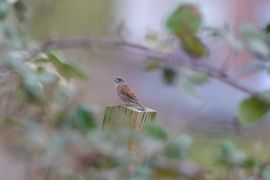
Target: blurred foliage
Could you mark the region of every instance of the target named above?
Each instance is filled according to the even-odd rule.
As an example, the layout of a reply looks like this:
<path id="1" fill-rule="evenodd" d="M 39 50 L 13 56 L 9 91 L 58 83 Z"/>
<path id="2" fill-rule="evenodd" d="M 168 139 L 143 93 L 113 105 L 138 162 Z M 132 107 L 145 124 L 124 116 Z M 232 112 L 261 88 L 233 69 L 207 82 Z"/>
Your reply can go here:
<path id="1" fill-rule="evenodd" d="M 184 50 L 190 55 L 198 58 L 203 57 L 208 55 L 208 50 L 207 48 L 196 35 L 202 23 L 202 18 L 198 7 L 192 4 L 183 4 L 179 6 L 178 6 L 176 10 L 168 17 L 166 24 L 169 30 L 180 39 Z"/>
<path id="2" fill-rule="evenodd" d="M 114 1 L 100 0 L 93 0 L 89 1 L 85 0 L 75 0 L 77 1 L 69 0 L 45 0 L 26 0 L 31 8 L 32 15 L 27 27 L 29 34 L 36 39 L 41 40 L 46 40 L 52 38 L 70 37 L 83 36 L 103 36 L 109 33 L 108 29 L 112 21 L 112 9 Z"/>
<path id="3" fill-rule="evenodd" d="M 174 10 L 172 14 L 168 17 L 166 24 L 168 28 L 174 32 L 174 34 L 175 34 L 180 37 L 190 35 L 197 33 L 202 23 L 202 18 L 198 7 L 192 4 L 183 4 L 179 6 L 178 6 L 176 10 Z"/>
<path id="4" fill-rule="evenodd" d="M 264 99 L 262 97 L 254 96 L 252 97 L 250 97 L 242 101 L 239 108 L 239 118 L 242 125 L 246 125 L 253 124 L 263 118 L 267 113 L 269 109 L 269 102 L 268 102 Z"/>
<path id="5" fill-rule="evenodd" d="M 1 119 L 1 134 L 5 135 L 3 141 L 10 145 L 30 164 L 25 179 L 161 179 L 224 179 L 260 179 L 265 180 L 270 179 L 270 173 L 269 162 L 254 157 L 237 148 L 233 142 L 228 140 L 219 146 L 209 147 L 205 144 L 198 148 L 192 146 L 197 142 L 187 134 L 178 134 L 174 136 L 163 126 L 153 122 L 146 124 L 144 132 L 139 134 L 129 129 L 122 129 L 112 132 L 105 131 L 100 129 L 93 110 L 86 105 L 79 103 L 72 103 L 72 99 L 76 94 L 76 89 L 73 82 L 87 78 L 87 74 L 78 65 L 65 60 L 64 56 L 56 50 L 38 48 L 35 52 L 31 47 L 32 40 L 26 35 L 23 26 L 28 22 L 31 12 L 24 0 L 2 0 L 0 4 L 0 17 L 1 61 L 1 68 L 8 69 L 14 76 L 17 100 L 25 106 L 31 106 L 38 107 L 38 113 L 35 117 L 28 114 L 18 116 L 10 115 Z M 180 4 L 167 19 L 166 25 L 177 41 L 181 42 L 183 48 L 189 55 L 198 59 L 208 55 L 208 49 L 203 43 L 197 34 L 203 25 L 199 7 L 191 4 Z M 240 39 L 236 39 L 230 27 L 225 25 L 221 28 L 204 28 L 214 37 L 223 37 L 236 50 L 246 48 L 263 62 L 256 69 L 269 71 L 268 65 L 263 63 L 269 59 L 269 46 L 266 32 L 251 25 L 243 25 L 241 29 L 242 35 Z M 192 69 L 188 66 L 180 67 L 161 62 L 150 58 L 145 64 L 145 71 L 152 71 L 161 70 L 164 82 L 169 85 L 182 84 L 190 92 L 194 93 L 194 87 L 206 84 L 209 80 L 208 72 Z M 264 91 L 245 99 L 240 103 L 238 115 L 241 125 L 248 126 L 257 122 L 265 116 L 269 109 L 269 102 L 270 98 L 269 91 Z M 192 157 L 201 155 L 203 147 L 212 152 L 216 152 L 218 156 L 211 155 L 207 160 L 211 165 L 206 166 Z M 127 142 L 135 140 L 140 150 L 135 153 L 129 150 Z M 163 43 L 158 48 L 170 49 L 170 41 L 160 41 Z M 147 38 L 153 42 L 160 42 L 159 38 L 152 35 Z M 65 17 L 65 22 L 72 26 L 71 19 Z M 61 8 L 63 2 L 54 2 Z M 71 1 L 64 1 L 72 8 Z M 57 13 L 68 14 L 57 10 Z M 95 14 L 100 9 L 95 9 Z M 84 17 L 88 20 L 88 16 Z"/>
<path id="6" fill-rule="evenodd" d="M 260 29 L 251 24 L 243 23 L 239 30 L 241 34 L 240 38 L 236 38 L 233 28 L 228 24 L 224 24 L 224 26 L 219 28 L 215 27 L 207 27 L 203 25 L 203 18 L 197 5 L 188 3 L 184 3 L 177 6 L 173 12 L 168 17 L 165 24 L 169 31 L 181 44 L 184 51 L 193 58 L 192 61 L 205 57 L 210 53 L 206 45 L 205 46 L 198 34 L 201 30 L 208 33 L 212 38 L 223 38 L 233 50 L 237 52 L 245 49 L 252 53 L 260 62 L 250 63 L 244 66 L 240 72 L 244 74 L 247 73 L 259 71 L 264 71 L 269 72 L 269 66 L 267 63 L 269 59 L 270 51 L 268 36 L 267 25 L 264 29 Z M 188 67 L 182 66 L 181 67 L 165 64 L 153 59 L 145 62 L 145 71 L 153 71 L 161 69 L 163 77 L 164 83 L 171 85 L 179 84 L 182 88 L 191 95 L 196 97 L 198 95 L 196 91 L 195 86 L 206 84 L 210 80 L 208 72 L 198 70 L 194 71 Z M 238 113 L 238 117 L 241 125 L 245 126 L 249 126 L 258 122 L 265 117 L 269 109 L 269 99 L 260 96 L 259 91 L 257 95 L 252 95 L 240 103 Z M 152 33 L 147 38 L 147 43 L 150 38 L 152 42 L 163 44 L 162 39 Z M 171 45 L 167 45 L 165 49 L 169 47 L 174 50 L 174 41 L 170 40 Z M 265 91 L 264 94 L 268 94 Z"/>
<path id="7" fill-rule="evenodd" d="M 166 67 L 168 66 L 162 68 L 162 70 L 163 78 L 165 83 L 169 85 L 175 83 L 175 82 L 177 75 L 177 71 L 172 67 Z"/>

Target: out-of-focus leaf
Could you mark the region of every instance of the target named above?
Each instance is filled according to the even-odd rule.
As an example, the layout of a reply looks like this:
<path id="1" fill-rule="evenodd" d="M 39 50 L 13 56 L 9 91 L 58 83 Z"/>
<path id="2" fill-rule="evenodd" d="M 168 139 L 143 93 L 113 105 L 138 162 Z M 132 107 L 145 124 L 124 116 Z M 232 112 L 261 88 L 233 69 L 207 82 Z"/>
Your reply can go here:
<path id="1" fill-rule="evenodd" d="M 23 89 L 26 93 L 30 101 L 36 101 L 41 100 L 45 98 L 45 93 L 42 84 L 35 78 L 37 77 L 33 77 L 34 75 L 32 74 L 25 78 L 23 82 Z"/>
<path id="2" fill-rule="evenodd" d="M 245 153 L 240 151 L 236 151 L 233 156 L 231 161 L 232 161 L 231 163 L 235 166 L 243 166 L 245 163 L 247 159 L 247 157 Z"/>
<path id="3" fill-rule="evenodd" d="M 194 36 L 185 36 L 181 38 L 182 46 L 186 53 L 190 55 L 191 56 L 199 58 L 202 57 L 208 56 L 209 52 L 209 51 L 206 45 L 202 43 L 200 39 L 198 37 Z"/>
<path id="4" fill-rule="evenodd" d="M 34 57 L 31 61 L 35 63 L 40 63 L 49 62 L 49 59 L 47 55 L 43 53 L 41 54 L 40 54 Z"/>
<path id="5" fill-rule="evenodd" d="M 20 84 L 23 91 L 27 96 L 28 100 L 32 101 L 36 101 L 41 100 L 45 98 L 45 93 L 43 87 L 41 83 L 38 79 L 37 74 L 34 69 L 33 69 L 27 64 L 20 59 L 16 59 L 11 57 L 12 56 L 5 56 L 7 63 L 10 67 L 17 75 L 19 80 L 20 80 Z"/>
<path id="6" fill-rule="evenodd" d="M 195 98 L 198 98 L 199 96 L 198 91 L 197 93 L 196 87 L 192 82 L 187 79 L 182 79 L 184 80 L 179 81 L 179 88 L 189 95 Z"/>
<path id="7" fill-rule="evenodd" d="M 248 24 L 244 24 L 241 28 L 242 35 L 241 38 L 245 46 L 257 57 L 261 59 L 265 59 L 269 58 L 270 54 L 270 50 L 269 50 L 267 34 L 263 31 L 260 30 L 256 28 L 252 25 Z"/>
<path id="8" fill-rule="evenodd" d="M 52 63 L 55 65 L 58 71 L 61 75 L 67 79 L 74 78 L 85 79 L 87 77 L 85 72 L 80 68 L 72 64 L 65 62 L 61 59 L 54 53 L 51 52 L 47 54 L 50 61 Z"/>
<path id="9" fill-rule="evenodd" d="M 241 41 L 235 37 L 235 35 L 231 33 L 228 33 L 224 35 L 224 37 L 227 42 L 231 48 L 237 51 L 241 50 L 243 47 L 243 45 Z"/>
<path id="10" fill-rule="evenodd" d="M 253 157 L 248 157 L 245 162 L 243 166 L 245 169 L 251 170 L 255 168 L 257 164 L 256 159 L 252 158 Z"/>
<path id="11" fill-rule="evenodd" d="M 136 177 L 135 179 L 139 178 L 137 179 L 144 178 L 150 178 L 150 177 L 152 173 L 152 169 L 150 167 L 146 166 L 140 166 L 136 168 L 136 174 L 135 178 Z"/>
<path id="12" fill-rule="evenodd" d="M 7 126 L 12 125 L 13 125 L 17 123 L 12 117 L 8 116 L 4 118 L 3 121 L 3 125 L 9 125 Z"/>
<path id="13" fill-rule="evenodd" d="M 145 61 L 145 63 L 144 67 L 145 71 L 149 72 L 158 70 L 160 67 L 160 66 L 156 60 L 152 59 L 149 59 Z"/>
<path id="14" fill-rule="evenodd" d="M 261 91 L 258 95 L 258 97 L 262 99 L 266 102 L 270 103 L 270 90 L 263 90 L 265 91 Z"/>
<path id="15" fill-rule="evenodd" d="M 164 80 L 166 84 L 170 85 L 174 83 L 176 79 L 177 75 L 177 71 L 174 69 L 170 67 L 164 67 L 162 68 L 162 72 L 163 80 Z"/>
<path id="16" fill-rule="evenodd" d="M 221 37 L 223 34 L 223 29 L 219 28 L 211 27 L 204 27 L 203 26 L 202 31 L 208 32 L 206 33 L 208 34 L 212 37 Z"/>
<path id="17" fill-rule="evenodd" d="M 208 82 L 209 80 L 209 75 L 208 77 L 207 73 L 200 71 L 194 71 L 187 77 L 189 81 L 190 81 L 194 84 L 198 85 L 202 85 Z"/>
<path id="18" fill-rule="evenodd" d="M 145 41 L 147 42 L 151 42 L 150 43 L 158 41 L 159 37 L 158 39 L 158 34 L 152 31 L 153 32 L 148 32 L 145 37 Z"/>
<path id="19" fill-rule="evenodd" d="M 263 180 L 270 180 L 270 168 L 268 167 L 264 169 L 262 173 L 262 176 Z"/>
<path id="20" fill-rule="evenodd" d="M 221 153 L 218 159 L 218 163 L 221 165 L 226 166 L 231 166 L 232 164 L 232 160 L 234 155 L 237 150 L 235 146 L 231 141 L 227 140 L 226 141 L 225 140 L 221 146 Z"/>
<path id="21" fill-rule="evenodd" d="M 36 71 L 36 75 L 38 80 L 43 84 L 52 84 L 52 83 L 57 81 L 59 79 L 57 75 L 53 73 L 49 72 L 45 69 L 42 67 L 38 67 Z"/>
<path id="22" fill-rule="evenodd" d="M 72 117 L 72 125 L 77 128 L 84 130 L 87 130 L 96 128 L 97 126 L 95 118 L 92 112 L 89 107 L 83 106 L 78 106 L 74 111 Z"/>
<path id="23" fill-rule="evenodd" d="M 0 4 L 0 20 L 4 20 L 7 16 L 9 12 L 10 8 L 9 4 L 7 2 L 3 1 L 1 1 Z"/>
<path id="24" fill-rule="evenodd" d="M 71 97 L 75 95 L 75 89 L 71 88 L 73 87 L 63 85 L 59 85 L 55 91 L 54 94 L 55 99 L 59 104 L 63 104 L 67 103 L 67 102 Z"/>
<path id="25" fill-rule="evenodd" d="M 248 165 L 247 163 L 248 158 L 245 153 L 236 149 L 234 144 L 230 141 L 226 140 L 221 146 L 221 159 L 220 163 L 222 163 L 224 165 L 234 167 L 240 167 L 238 166 L 244 167 Z"/>
<path id="26" fill-rule="evenodd" d="M 5 34 L 8 38 L 9 39 L 9 43 L 8 44 L 10 48 L 17 49 L 23 49 L 27 47 L 27 44 L 28 42 L 26 38 L 25 34 L 18 29 L 13 27 L 14 26 L 4 26 L 4 30 Z"/>
<path id="27" fill-rule="evenodd" d="M 185 135 L 180 135 L 178 136 L 169 142 L 169 143 L 165 149 L 165 150 L 164 154 L 168 157 L 173 159 L 177 159 L 176 158 L 181 160 L 185 160 L 188 156 L 190 152 L 190 148 L 192 143 L 192 139 L 189 136 Z"/>
<path id="28" fill-rule="evenodd" d="M 239 107 L 238 116 L 241 124 L 245 126 L 246 125 L 250 125 L 257 122 L 263 118 L 267 113 L 269 109 L 269 103 L 263 99 L 257 96 L 252 96 L 242 101 Z"/>
<path id="29" fill-rule="evenodd" d="M 222 155 L 226 158 L 233 156 L 233 154 L 234 154 L 236 150 L 235 146 L 232 142 L 227 140 L 227 141 L 224 142 L 221 146 L 221 151 Z"/>
<path id="30" fill-rule="evenodd" d="M 196 57 L 203 57 L 208 55 L 208 48 L 201 42 L 199 38 L 195 36 L 195 35 L 199 28 L 201 24 L 202 19 L 199 11 L 197 6 L 192 4 L 185 4 L 181 5 L 171 14 L 167 20 L 166 25 L 171 32 L 172 32 L 181 40 L 183 48 L 189 55 Z"/>
<path id="31" fill-rule="evenodd" d="M 243 66 L 240 70 L 240 74 L 245 74 L 252 73 L 265 70 L 266 68 L 267 70 L 267 67 L 265 63 L 261 62 L 253 62 L 255 63 L 250 63 L 246 65 Z"/>
<path id="32" fill-rule="evenodd" d="M 183 38 L 181 37 L 192 35 L 196 33 L 197 32 L 201 25 L 202 21 L 201 15 L 197 6 L 193 4 L 181 4 L 183 5 L 179 5 L 176 9 L 168 18 L 166 22 L 166 25 L 169 30 L 177 36 Z"/>
<path id="33" fill-rule="evenodd" d="M 250 41 L 249 44 L 250 51 L 251 49 L 255 54 L 256 55 L 260 58 L 260 57 L 264 58 L 262 57 L 268 57 L 269 55 L 269 49 L 267 43 L 259 40 L 253 40 L 255 41 Z"/>
<path id="34" fill-rule="evenodd" d="M 269 75 L 270 75 L 270 67 L 267 67 L 266 70 Z"/>
<path id="35" fill-rule="evenodd" d="M 270 32 L 270 23 L 269 23 L 265 26 L 264 30 L 267 34 L 268 33 Z"/>
<path id="36" fill-rule="evenodd" d="M 163 140 L 166 140 L 168 136 L 165 128 L 162 126 L 154 122 L 148 122 L 146 125 L 145 130 L 146 134 L 152 137 Z"/>
<path id="37" fill-rule="evenodd" d="M 18 20 L 20 21 L 24 21 L 28 19 L 29 15 L 29 9 L 24 1 L 25 0 L 20 0 L 18 1 L 17 1 L 14 3 L 13 4 L 14 9 Z"/>
<path id="38" fill-rule="evenodd" d="M 59 114 L 58 114 L 55 119 L 54 122 L 56 127 L 63 127 L 67 125 L 66 123 L 68 123 L 68 120 L 66 112 L 64 112 Z"/>
<path id="39" fill-rule="evenodd" d="M 210 36 L 215 37 L 217 37 L 224 38 L 229 45 L 233 50 L 237 50 L 237 51 L 242 49 L 242 42 L 238 39 L 235 36 L 233 32 L 232 28 L 229 24 L 225 24 L 222 28 L 217 28 L 207 27 L 203 29 L 210 33 Z"/>

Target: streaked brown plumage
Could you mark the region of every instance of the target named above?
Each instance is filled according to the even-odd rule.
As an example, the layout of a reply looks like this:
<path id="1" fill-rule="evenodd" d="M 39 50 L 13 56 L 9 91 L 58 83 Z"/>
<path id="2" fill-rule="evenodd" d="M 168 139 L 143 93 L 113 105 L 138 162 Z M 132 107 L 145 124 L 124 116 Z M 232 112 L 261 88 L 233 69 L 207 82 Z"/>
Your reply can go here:
<path id="1" fill-rule="evenodd" d="M 124 102 L 128 104 L 126 105 L 134 104 L 140 107 L 141 108 L 139 109 L 144 111 L 145 109 L 139 102 L 135 94 L 134 93 L 126 83 L 123 79 L 119 78 L 116 78 L 115 77 L 114 82 L 116 86 L 116 90 L 118 97 Z"/>

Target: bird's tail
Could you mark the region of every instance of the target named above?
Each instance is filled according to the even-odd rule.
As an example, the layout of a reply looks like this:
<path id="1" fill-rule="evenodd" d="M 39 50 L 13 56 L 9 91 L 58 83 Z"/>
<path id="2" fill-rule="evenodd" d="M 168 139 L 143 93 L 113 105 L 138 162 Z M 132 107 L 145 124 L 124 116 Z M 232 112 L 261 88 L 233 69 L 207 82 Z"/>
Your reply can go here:
<path id="1" fill-rule="evenodd" d="M 140 110 L 145 111 L 145 107 L 138 102 L 136 102 L 136 106 L 137 104 L 140 108 Z"/>

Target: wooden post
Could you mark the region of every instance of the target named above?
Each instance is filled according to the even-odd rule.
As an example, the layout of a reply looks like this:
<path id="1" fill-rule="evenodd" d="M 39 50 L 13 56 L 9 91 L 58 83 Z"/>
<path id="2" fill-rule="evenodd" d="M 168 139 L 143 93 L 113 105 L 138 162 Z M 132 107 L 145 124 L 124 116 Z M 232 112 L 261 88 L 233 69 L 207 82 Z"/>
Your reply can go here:
<path id="1" fill-rule="evenodd" d="M 107 129 L 116 130 L 120 128 L 127 128 L 131 129 L 136 132 L 139 133 L 143 132 L 145 124 L 150 121 L 155 121 L 156 119 L 157 112 L 156 111 L 149 108 L 145 108 L 147 109 L 145 111 L 141 111 L 136 108 L 137 107 L 117 106 L 110 106 L 112 107 L 107 107 L 105 111 L 105 115 L 103 120 L 102 129 L 106 130 Z M 131 140 L 128 144 L 128 149 L 129 149 L 131 153 L 137 153 L 139 149 L 139 148 L 136 142 L 134 142 Z"/>

